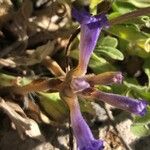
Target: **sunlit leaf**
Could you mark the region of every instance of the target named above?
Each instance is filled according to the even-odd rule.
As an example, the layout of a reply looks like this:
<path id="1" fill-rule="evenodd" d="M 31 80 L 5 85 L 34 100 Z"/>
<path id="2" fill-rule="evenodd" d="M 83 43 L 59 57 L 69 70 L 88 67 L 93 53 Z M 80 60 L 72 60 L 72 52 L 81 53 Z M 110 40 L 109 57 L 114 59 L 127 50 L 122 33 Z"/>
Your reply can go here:
<path id="1" fill-rule="evenodd" d="M 90 0 L 90 8 L 93 9 L 101 2 L 103 1 L 101 0 Z"/>
<path id="2" fill-rule="evenodd" d="M 103 55 L 111 58 L 117 60 L 123 60 L 124 58 L 123 54 L 117 49 L 112 47 L 106 46 L 99 46 L 97 49 L 96 53 L 99 57 L 101 55 L 102 56 Z"/>
<path id="3" fill-rule="evenodd" d="M 116 25 L 112 27 L 109 29 L 109 33 L 110 32 L 121 38 L 126 40 L 130 42 L 130 41 L 134 42 L 138 42 L 135 44 L 137 44 L 142 47 L 141 42 L 141 41 L 146 40 L 149 38 L 147 35 L 140 31 L 134 26 L 126 25 Z"/>
<path id="4" fill-rule="evenodd" d="M 3 74 L 5 73 L 0 73 L 0 85 L 3 86 L 13 86 L 18 85 L 23 86 L 30 83 L 32 81 L 30 79 L 23 77 L 24 78 L 13 76 L 14 75 Z"/>
<path id="5" fill-rule="evenodd" d="M 67 108 L 61 99 L 60 100 L 59 93 L 44 93 L 40 92 L 39 94 L 40 98 L 40 103 L 45 110 L 53 120 L 58 121 L 62 121 L 66 118 L 67 114 L 67 110 L 68 112 Z"/>
<path id="6" fill-rule="evenodd" d="M 131 130 L 135 135 L 140 136 L 146 136 L 150 135 L 150 128 L 149 130 L 148 126 L 144 125 L 133 125 L 132 127 L 131 125 Z"/>
<path id="7" fill-rule="evenodd" d="M 103 58 L 102 57 L 98 57 L 94 52 L 90 60 L 89 66 L 94 72 L 94 73 L 98 74 L 98 73 L 107 71 L 111 71 L 115 70 L 115 67 L 114 67 L 108 62 Z"/>
<path id="8" fill-rule="evenodd" d="M 132 4 L 137 7 L 141 8 L 148 7 L 150 6 L 150 1 L 148 0 L 126 0 L 127 2 Z"/>
<path id="9" fill-rule="evenodd" d="M 111 47 L 116 48 L 118 44 L 118 40 L 116 38 L 109 36 L 107 36 L 103 38 L 100 43 L 96 44 L 99 46 L 97 47 L 102 46 L 107 46 Z"/>
<path id="10" fill-rule="evenodd" d="M 141 57 L 148 57 L 150 54 L 149 55 L 150 50 L 149 45 L 150 36 L 147 34 L 146 34 L 138 29 L 137 27 L 129 25 L 116 25 L 112 27 L 109 30 L 110 33 L 125 41 L 126 42 L 126 47 L 121 47 L 127 50 L 128 52 L 129 53 L 137 55 Z M 122 40 L 121 42 L 123 42 Z"/>
<path id="11" fill-rule="evenodd" d="M 124 1 L 115 1 L 112 6 L 113 10 L 120 13 L 121 14 L 122 14 L 132 11 L 136 9 L 136 7 L 131 4 Z"/>
<path id="12" fill-rule="evenodd" d="M 109 57 L 116 60 L 123 60 L 124 58 L 123 54 L 116 48 L 118 44 L 118 40 L 116 38 L 109 36 L 107 36 L 105 37 L 97 43 L 97 44 L 96 48 L 94 52 L 100 57 L 103 56 Z"/>

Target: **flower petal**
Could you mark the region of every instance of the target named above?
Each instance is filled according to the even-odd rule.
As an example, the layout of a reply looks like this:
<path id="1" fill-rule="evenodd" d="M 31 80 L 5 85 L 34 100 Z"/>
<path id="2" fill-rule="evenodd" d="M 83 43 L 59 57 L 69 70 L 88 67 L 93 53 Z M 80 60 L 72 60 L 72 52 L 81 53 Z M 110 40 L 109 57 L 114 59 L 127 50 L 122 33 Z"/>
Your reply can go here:
<path id="1" fill-rule="evenodd" d="M 81 24 L 88 24 L 91 17 L 89 13 L 83 9 L 79 11 L 77 9 L 73 7 L 72 8 L 72 12 L 71 13 L 73 17 L 74 18 Z"/>
<path id="2" fill-rule="evenodd" d="M 89 60 L 94 49 L 96 45 L 100 32 L 101 31 L 103 26 L 107 26 L 108 24 L 107 19 L 105 15 L 106 14 L 101 14 L 95 17 L 96 16 L 91 16 L 87 13 L 84 11 L 78 12 L 74 7 L 72 10 L 72 15 L 78 20 L 81 25 L 81 32 L 79 48 L 80 51 L 79 56 L 79 61 L 77 69 L 76 67 L 76 72 L 73 74 L 77 76 L 82 76 L 86 74 L 87 68 L 89 61 Z"/>
<path id="3" fill-rule="evenodd" d="M 74 78 L 71 82 L 71 87 L 74 92 L 74 93 L 83 91 L 84 90 L 90 87 L 90 84 L 89 83 L 84 80 L 86 79 L 80 78 Z"/>
<path id="4" fill-rule="evenodd" d="M 87 65 L 88 67 L 89 60 L 94 49 L 96 45 L 97 41 L 98 38 L 101 30 L 100 28 L 88 29 L 90 28 L 86 25 L 81 25 L 81 35 L 79 47 L 80 52 L 79 53 L 79 62 L 78 66 L 79 74 L 77 75 L 85 75 L 87 70 Z"/>
<path id="5" fill-rule="evenodd" d="M 97 99 L 99 99 L 109 104 L 121 109 L 128 111 L 137 115 L 141 115 L 141 116 L 145 115 L 146 111 L 146 107 L 147 105 L 146 101 L 142 100 L 135 99 L 124 96 L 122 96 L 115 94 L 107 93 L 99 91 L 94 91 L 93 93 L 92 91 L 91 97 Z"/>
<path id="6" fill-rule="evenodd" d="M 70 106 L 70 113 L 71 123 L 75 137 L 77 142 L 78 148 L 78 150 L 102 150 L 103 148 L 103 141 L 99 140 L 95 140 L 90 129 L 85 120 L 84 120 L 80 111 L 80 107 L 79 106 L 78 101 L 75 101 L 75 103 L 71 103 L 74 105 Z"/>

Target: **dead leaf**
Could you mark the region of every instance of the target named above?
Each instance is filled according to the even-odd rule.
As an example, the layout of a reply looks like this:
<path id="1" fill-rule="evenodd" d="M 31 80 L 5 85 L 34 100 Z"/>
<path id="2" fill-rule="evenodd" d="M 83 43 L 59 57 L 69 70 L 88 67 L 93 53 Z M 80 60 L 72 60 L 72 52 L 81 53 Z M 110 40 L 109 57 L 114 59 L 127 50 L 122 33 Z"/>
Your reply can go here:
<path id="1" fill-rule="evenodd" d="M 30 129 L 30 124 L 29 119 L 24 112 L 20 107 L 18 104 L 14 104 L 9 102 L 5 102 L 5 100 L 1 98 L 0 99 L 0 107 L 9 117 L 14 124 L 21 138 L 24 138 L 25 131 Z"/>
<path id="2" fill-rule="evenodd" d="M 0 58 L 0 68 L 3 67 L 8 67 L 15 68 L 16 67 L 16 63 L 12 60 L 9 58 L 6 59 Z"/>
<path id="3" fill-rule="evenodd" d="M 46 57 L 45 60 L 44 58 L 42 62 L 44 66 L 46 66 L 51 73 L 56 76 L 65 76 L 65 73 L 56 61 L 55 61 L 49 57 Z"/>
<path id="4" fill-rule="evenodd" d="M 41 122 L 40 109 L 38 105 L 34 102 L 35 101 L 31 99 L 25 95 L 24 98 L 25 102 L 26 100 L 27 102 L 28 103 L 26 108 L 24 109 L 28 117 L 30 117 L 30 118 L 35 120 L 36 122 L 40 123 Z"/>
<path id="5" fill-rule="evenodd" d="M 7 55 L 9 53 L 14 50 L 17 50 L 17 52 L 21 52 L 26 49 L 28 42 L 27 28 L 28 24 L 28 19 L 30 16 L 32 12 L 32 2 L 29 0 L 24 0 L 22 4 L 22 5 L 17 12 L 12 15 L 9 19 L 3 26 L 2 30 L 4 34 L 8 39 L 14 40 L 16 41 L 9 46 L 1 50 L 0 56 L 3 57 Z"/>
<path id="6" fill-rule="evenodd" d="M 34 120 L 30 119 L 29 118 L 30 128 L 30 129 L 25 131 L 26 135 L 32 138 L 42 141 L 42 142 L 46 140 L 45 139 L 43 135 L 42 135 L 38 125 Z"/>
<path id="7" fill-rule="evenodd" d="M 53 41 L 48 41 L 47 43 L 41 46 L 37 47 L 31 55 L 22 57 L 14 58 L 14 62 L 19 66 L 22 65 L 31 66 L 29 65 L 34 65 L 41 62 L 45 57 L 51 54 L 52 54 L 52 53 L 54 49 L 55 42 Z"/>

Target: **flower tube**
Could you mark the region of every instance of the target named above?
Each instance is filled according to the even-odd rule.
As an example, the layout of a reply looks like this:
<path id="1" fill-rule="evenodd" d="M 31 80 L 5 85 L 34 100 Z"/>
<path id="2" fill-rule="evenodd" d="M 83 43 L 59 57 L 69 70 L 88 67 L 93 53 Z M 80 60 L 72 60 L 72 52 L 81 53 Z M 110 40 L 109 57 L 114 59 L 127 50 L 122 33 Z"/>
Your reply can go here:
<path id="1" fill-rule="evenodd" d="M 105 14 L 101 14 L 96 16 L 91 16 L 88 12 L 84 11 L 79 12 L 79 11 L 74 8 L 72 10 L 72 15 L 81 25 L 81 31 L 79 47 L 79 62 L 75 72 L 74 75 L 78 76 L 82 76 L 86 74 L 87 68 L 89 61 L 90 58 L 93 51 L 95 47 L 101 30 L 102 30 L 103 26 L 108 26 L 107 18 L 106 18 Z"/>
<path id="2" fill-rule="evenodd" d="M 135 99 L 124 96 L 119 95 L 110 93 L 107 93 L 95 90 L 96 91 L 91 92 L 89 97 L 91 98 L 98 99 L 111 105 L 116 107 L 120 109 L 122 109 L 135 114 L 138 115 L 142 116 L 145 115 L 146 111 L 146 107 L 147 105 L 146 101 L 142 100 Z"/>
<path id="3" fill-rule="evenodd" d="M 78 100 L 76 99 L 72 101 L 70 101 L 68 102 L 70 110 L 71 125 L 72 125 L 73 132 L 77 142 L 78 150 L 103 150 L 103 142 L 102 140 L 98 140 L 94 139 L 93 135 L 89 127 L 86 122 L 82 116 L 78 102 Z"/>

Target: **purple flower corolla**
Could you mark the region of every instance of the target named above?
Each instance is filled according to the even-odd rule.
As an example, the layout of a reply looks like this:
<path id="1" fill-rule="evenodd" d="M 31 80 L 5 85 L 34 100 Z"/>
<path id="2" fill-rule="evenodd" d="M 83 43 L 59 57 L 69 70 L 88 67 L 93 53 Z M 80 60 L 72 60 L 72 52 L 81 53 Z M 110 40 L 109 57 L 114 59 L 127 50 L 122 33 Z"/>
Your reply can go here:
<path id="1" fill-rule="evenodd" d="M 90 86 L 91 85 L 82 78 L 76 78 L 74 79 L 73 79 L 71 83 L 71 87 L 74 92 L 74 93 L 82 91 L 85 89 L 89 88 Z"/>
<path id="2" fill-rule="evenodd" d="M 89 127 L 86 122 L 82 116 L 78 102 L 79 101 L 74 101 L 73 105 L 71 106 L 70 107 L 70 113 L 71 123 L 74 134 L 75 137 L 77 142 L 78 150 L 103 150 L 103 141 L 99 140 L 95 140 L 91 131 Z"/>
<path id="3" fill-rule="evenodd" d="M 106 18 L 105 14 L 101 14 L 96 16 L 91 16 L 88 12 L 84 11 L 79 12 L 79 11 L 74 8 L 72 10 L 72 15 L 81 25 L 81 31 L 79 47 L 80 52 L 79 53 L 79 61 L 76 73 L 75 75 L 80 76 L 82 76 L 86 74 L 87 68 L 89 61 L 89 60 L 94 49 L 96 45 L 98 38 L 100 34 L 100 32 L 104 26 L 108 26 L 107 18 Z"/>
<path id="4" fill-rule="evenodd" d="M 120 109 L 122 109 L 135 114 L 138 115 L 142 116 L 145 115 L 146 111 L 146 107 L 147 105 L 146 101 L 142 100 L 135 99 L 124 96 L 116 95 L 118 94 L 107 93 L 99 91 L 95 91 L 91 93 L 91 97 L 93 98 L 102 100 L 102 101 L 107 103 Z"/>

